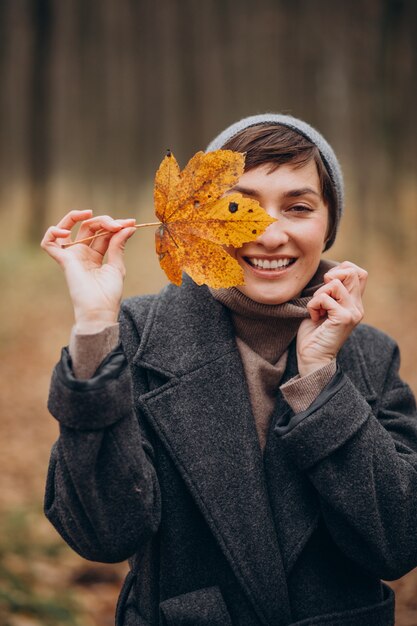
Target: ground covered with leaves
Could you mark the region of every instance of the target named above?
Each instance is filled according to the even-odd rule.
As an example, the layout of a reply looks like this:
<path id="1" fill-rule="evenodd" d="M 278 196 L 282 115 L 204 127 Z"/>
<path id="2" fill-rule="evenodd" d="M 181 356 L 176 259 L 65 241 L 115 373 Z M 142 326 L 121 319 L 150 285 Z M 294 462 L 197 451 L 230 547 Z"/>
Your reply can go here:
<path id="1" fill-rule="evenodd" d="M 9 250 L 0 259 L 1 274 L 0 383 L 0 622 L 3 626 L 110 626 L 114 624 L 114 611 L 118 594 L 126 569 L 126 564 L 106 565 L 88 562 L 72 552 L 43 517 L 42 508 L 43 490 L 50 448 L 57 435 L 57 424 L 45 408 L 51 368 L 59 357 L 60 347 L 67 343 L 72 314 L 60 271 L 40 250 Z M 393 265 L 387 262 L 386 268 L 376 263 L 371 273 L 366 306 L 368 312 L 366 321 L 379 326 L 399 341 L 403 356 L 403 374 L 417 393 L 417 373 L 414 367 L 414 348 L 417 344 L 417 295 L 393 273 Z M 166 281 L 157 265 L 153 250 L 153 233 L 149 233 L 128 251 L 126 260 L 128 268 L 127 294 L 156 292 Z M 415 570 L 393 584 L 397 592 L 397 626 L 413 626 L 417 625 L 417 571 Z"/>

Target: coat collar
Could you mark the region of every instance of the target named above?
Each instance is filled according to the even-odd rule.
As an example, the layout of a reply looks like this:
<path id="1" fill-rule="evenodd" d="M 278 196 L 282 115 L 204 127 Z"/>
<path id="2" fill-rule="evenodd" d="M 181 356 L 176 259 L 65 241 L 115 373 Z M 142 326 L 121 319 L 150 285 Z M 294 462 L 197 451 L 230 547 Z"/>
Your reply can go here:
<path id="1" fill-rule="evenodd" d="M 199 287 L 185 276 L 183 285 L 179 288 L 169 284 L 155 300 L 146 322 L 139 347 L 133 361 L 137 365 L 146 367 L 166 376 L 167 379 L 178 378 L 201 367 L 207 363 L 237 349 L 229 316 L 223 306 L 213 299 L 205 286 Z"/>
<path id="2" fill-rule="evenodd" d="M 285 575 L 268 496 L 261 452 L 248 396 L 244 372 L 233 334 L 232 324 L 225 308 L 213 299 L 206 287 L 198 287 L 189 280 L 180 289 L 169 285 L 156 300 L 143 333 L 141 344 L 134 358 L 134 365 L 152 371 L 166 380 L 162 385 L 139 397 L 138 401 L 171 456 L 259 618 L 261 623 L 281 625 L 291 621 Z"/>

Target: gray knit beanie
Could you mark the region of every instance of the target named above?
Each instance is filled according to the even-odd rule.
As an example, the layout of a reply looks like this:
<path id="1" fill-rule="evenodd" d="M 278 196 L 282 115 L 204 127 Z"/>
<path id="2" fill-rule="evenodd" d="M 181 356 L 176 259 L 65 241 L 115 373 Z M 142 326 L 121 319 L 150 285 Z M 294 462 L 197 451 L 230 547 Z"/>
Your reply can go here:
<path id="1" fill-rule="evenodd" d="M 285 126 L 300 134 L 315 144 L 319 151 L 334 188 L 336 201 L 334 220 L 335 224 L 331 238 L 327 241 L 325 249 L 327 250 L 333 244 L 339 223 L 343 212 L 344 196 L 344 192 L 343 177 L 339 162 L 333 150 L 329 144 L 320 133 L 311 126 L 305 122 L 289 115 L 270 113 L 266 113 L 247 117 L 229 126 L 213 139 L 206 149 L 206 152 L 208 152 L 220 149 L 233 137 L 249 127 L 261 124 L 277 124 Z"/>

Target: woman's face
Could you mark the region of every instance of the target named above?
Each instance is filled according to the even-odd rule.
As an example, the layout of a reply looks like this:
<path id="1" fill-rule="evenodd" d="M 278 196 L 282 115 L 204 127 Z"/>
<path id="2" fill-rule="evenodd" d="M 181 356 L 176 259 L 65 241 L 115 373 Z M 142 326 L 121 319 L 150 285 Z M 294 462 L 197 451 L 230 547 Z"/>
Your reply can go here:
<path id="1" fill-rule="evenodd" d="M 316 272 L 325 243 L 328 224 L 328 210 L 322 198 L 319 178 L 315 162 L 311 161 L 303 166 L 295 166 L 291 163 L 282 165 L 271 172 L 269 164 L 261 165 L 243 174 L 232 191 L 239 191 L 244 195 L 256 199 L 269 215 L 277 219 L 256 241 L 245 244 L 240 248 L 227 247 L 228 251 L 238 262 L 244 270 L 245 284 L 238 287 L 241 292 L 257 302 L 269 304 L 280 304 L 298 296 Z"/>

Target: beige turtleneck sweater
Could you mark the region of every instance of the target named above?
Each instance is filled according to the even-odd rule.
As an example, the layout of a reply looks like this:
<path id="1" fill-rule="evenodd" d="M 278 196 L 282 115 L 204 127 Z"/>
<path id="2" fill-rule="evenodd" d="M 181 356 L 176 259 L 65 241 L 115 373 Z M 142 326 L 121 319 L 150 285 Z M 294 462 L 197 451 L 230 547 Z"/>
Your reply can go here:
<path id="1" fill-rule="evenodd" d="M 242 361 L 247 381 L 251 404 L 261 448 L 264 448 L 271 415 L 277 393 L 280 389 L 287 402 L 296 413 L 306 410 L 333 376 L 336 370 L 335 360 L 328 365 L 301 379 L 298 375 L 283 385 L 279 385 L 286 367 L 289 345 L 296 335 L 301 322 L 308 317 L 307 304 L 315 290 L 323 283 L 323 274 L 335 264 L 328 261 L 322 261 L 315 275 L 299 297 L 281 305 L 268 305 L 257 303 L 240 292 L 237 288 L 210 290 L 214 298 L 230 309 L 236 334 L 236 341 Z M 69 348 L 72 361 L 74 375 L 81 379 L 90 378 L 106 355 L 116 346 L 119 340 L 119 324 L 113 324 L 94 334 L 78 334 L 73 328 Z"/>
<path id="2" fill-rule="evenodd" d="M 313 294 L 323 283 L 323 275 L 336 263 L 322 259 L 314 276 L 298 298 L 278 305 L 268 305 L 255 302 L 236 288 L 210 290 L 214 298 L 219 301 L 230 310 L 236 334 L 236 340 L 244 368 L 253 412 L 261 448 L 264 448 L 272 411 L 278 391 L 282 392 L 286 401 L 296 413 L 306 410 L 333 376 L 336 370 L 335 359 L 328 365 L 301 379 L 298 375 L 283 385 L 280 384 L 286 367 L 289 345 L 296 336 L 301 322 L 309 317 L 307 305 Z"/>

